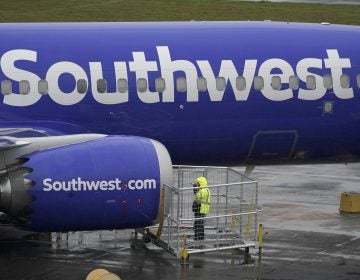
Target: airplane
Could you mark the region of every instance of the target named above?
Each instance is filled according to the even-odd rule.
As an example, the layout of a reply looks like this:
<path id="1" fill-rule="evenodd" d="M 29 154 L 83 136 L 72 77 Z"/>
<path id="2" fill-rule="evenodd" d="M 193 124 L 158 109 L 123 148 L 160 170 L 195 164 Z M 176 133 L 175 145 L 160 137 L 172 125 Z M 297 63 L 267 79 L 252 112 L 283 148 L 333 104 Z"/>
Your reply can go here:
<path id="1" fill-rule="evenodd" d="M 135 228 L 151 225 L 158 221 L 161 186 L 172 182 L 172 164 L 241 165 L 359 162 L 360 156 L 360 27 L 346 25 L 265 22 L 165 22 L 161 23 L 16 23 L 0 24 L 0 82 L 3 101 L 0 106 L 0 149 L 1 155 L 0 210 L 19 221 L 18 226 L 33 231 L 66 231 Z"/>

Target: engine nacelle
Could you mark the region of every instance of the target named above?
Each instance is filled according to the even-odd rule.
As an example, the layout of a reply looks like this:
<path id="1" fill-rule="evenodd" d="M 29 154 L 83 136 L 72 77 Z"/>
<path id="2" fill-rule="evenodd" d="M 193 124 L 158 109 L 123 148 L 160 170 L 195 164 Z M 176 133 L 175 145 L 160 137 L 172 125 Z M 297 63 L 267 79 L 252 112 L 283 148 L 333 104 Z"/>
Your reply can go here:
<path id="1" fill-rule="evenodd" d="M 40 150 L 21 156 L 22 161 L 12 170 L 8 169 L 8 176 L 1 183 L 1 190 L 0 205 L 8 214 L 26 219 L 24 227 L 34 231 L 65 231 L 111 229 L 132 228 L 147 226 L 153 224 L 158 218 L 162 184 L 172 184 L 172 167 L 169 155 L 165 147 L 157 141 L 140 137 L 120 136 L 104 136 L 93 140 Z M 12 197 L 11 201 L 5 197 Z"/>

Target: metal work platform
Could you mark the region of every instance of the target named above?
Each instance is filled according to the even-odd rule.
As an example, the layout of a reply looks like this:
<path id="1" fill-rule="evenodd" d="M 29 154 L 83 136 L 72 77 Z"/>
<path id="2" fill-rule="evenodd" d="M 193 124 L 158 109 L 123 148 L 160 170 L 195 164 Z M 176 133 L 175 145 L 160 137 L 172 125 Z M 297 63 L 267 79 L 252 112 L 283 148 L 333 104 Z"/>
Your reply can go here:
<path id="1" fill-rule="evenodd" d="M 257 238 L 258 214 L 258 182 L 251 179 L 239 172 L 231 168 L 225 167 L 181 166 L 173 166 L 174 186 L 163 186 L 162 193 L 162 201 L 166 197 L 170 204 L 162 207 L 162 219 L 157 227 L 138 231 L 149 241 L 180 258 L 187 258 L 191 254 L 233 249 L 255 247 Z M 195 182 L 197 177 L 202 176 L 207 178 L 211 201 L 210 206 L 210 212 L 204 217 L 195 219 L 192 207 L 195 197 L 192 182 Z M 205 235 L 203 240 L 196 240 L 194 232 L 194 224 L 201 219 L 205 226 Z"/>

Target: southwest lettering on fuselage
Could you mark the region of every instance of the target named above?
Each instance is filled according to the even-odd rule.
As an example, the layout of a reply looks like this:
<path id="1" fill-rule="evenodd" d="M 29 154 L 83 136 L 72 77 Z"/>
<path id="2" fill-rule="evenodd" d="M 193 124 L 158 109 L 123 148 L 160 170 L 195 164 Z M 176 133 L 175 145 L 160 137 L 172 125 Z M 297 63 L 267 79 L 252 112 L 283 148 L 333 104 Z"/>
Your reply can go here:
<path id="1" fill-rule="evenodd" d="M 66 192 L 70 191 L 74 192 L 83 191 L 119 191 L 127 189 L 132 190 L 147 190 L 156 189 L 156 179 L 134 180 L 129 180 L 126 184 L 122 184 L 121 180 L 117 178 L 113 180 L 108 181 L 104 180 L 100 181 L 92 181 L 84 180 L 79 177 L 77 179 L 73 179 L 68 181 L 55 181 L 50 178 L 46 178 L 42 181 L 44 186 L 43 191 L 47 192 L 52 191 L 66 191 Z"/>
<path id="2" fill-rule="evenodd" d="M 340 99 L 354 98 L 353 88 L 342 88 L 340 80 L 344 68 L 351 68 L 351 62 L 349 58 L 341 58 L 337 49 L 326 49 L 327 57 L 323 59 L 317 58 L 304 58 L 298 61 L 294 67 L 284 59 L 278 58 L 271 58 L 261 63 L 255 59 L 245 60 L 240 74 L 232 60 L 222 60 L 218 73 L 214 73 L 211 63 L 207 60 L 190 61 L 186 60 L 173 60 L 168 46 L 157 46 L 158 61 L 148 61 L 144 52 L 132 52 L 133 61 L 114 61 L 115 79 L 127 79 L 130 72 L 135 73 L 136 79 L 144 79 L 148 82 L 149 72 L 158 72 L 164 80 L 166 86 L 162 93 L 148 90 L 142 91 L 137 90 L 138 99 L 144 103 L 175 102 L 174 72 L 182 70 L 185 74 L 187 91 L 186 89 L 187 102 L 197 102 L 199 98 L 199 92 L 197 88 L 197 77 L 204 77 L 207 82 L 207 91 L 212 102 L 219 102 L 223 100 L 225 89 L 219 90 L 216 85 L 216 77 L 223 77 L 228 85 L 229 82 L 236 101 L 244 101 L 248 100 L 253 81 L 255 76 L 262 76 L 265 85 L 261 91 L 264 97 L 272 101 L 284 101 L 296 97 L 292 88 L 278 89 L 273 89 L 271 82 L 273 76 L 279 76 L 282 84 L 288 84 L 290 76 L 295 75 L 302 81 L 306 81 L 306 77 L 310 75 L 314 76 L 317 84 L 316 89 L 307 89 L 299 88 L 297 98 L 301 100 L 317 100 L 325 96 L 326 90 L 322 82 L 322 77 L 314 73 L 309 69 L 329 69 L 333 80 L 333 92 Z M 111 92 L 99 93 L 97 87 L 97 80 L 103 78 L 102 62 L 89 62 L 89 69 L 85 69 L 81 66 L 71 61 L 60 61 L 50 66 L 45 72 L 48 85 L 48 94 L 53 101 L 61 105 L 73 105 L 81 102 L 86 94 L 78 94 L 76 86 L 71 93 L 64 93 L 59 84 L 59 77 L 65 73 L 72 75 L 76 81 L 85 80 L 88 84 L 91 79 L 91 91 L 95 100 L 102 104 L 121 104 L 129 101 L 129 92 Z M 38 54 L 35 50 L 17 49 L 3 53 L 0 62 L 1 71 L 10 79 L 16 81 L 27 80 L 30 84 L 30 91 L 27 95 L 11 94 L 4 96 L 4 104 L 15 106 L 29 106 L 39 101 L 42 95 L 38 93 L 37 88 L 40 77 L 34 73 L 26 70 L 20 69 L 15 66 L 16 62 L 23 60 L 36 63 Z M 239 75 L 246 79 L 246 86 L 240 90 L 236 87 L 236 79 Z M 278 74 L 272 74 L 275 68 Z"/>

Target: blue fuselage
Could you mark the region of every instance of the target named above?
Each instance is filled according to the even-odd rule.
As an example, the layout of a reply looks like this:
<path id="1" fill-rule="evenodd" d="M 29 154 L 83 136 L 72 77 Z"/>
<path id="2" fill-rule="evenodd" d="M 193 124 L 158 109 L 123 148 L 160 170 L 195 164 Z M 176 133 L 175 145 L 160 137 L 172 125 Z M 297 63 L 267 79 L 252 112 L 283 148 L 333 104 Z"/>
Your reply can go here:
<path id="1" fill-rule="evenodd" d="M 174 163 L 223 164 L 303 163 L 318 162 L 358 161 L 360 153 L 360 27 L 306 24 L 234 22 L 222 23 L 189 22 L 185 23 L 109 23 L 69 24 L 0 24 L 0 56 L 1 60 L 0 81 L 11 80 L 13 93 L 4 96 L 0 111 L 0 127 L 29 127 L 45 131 L 49 134 L 68 134 L 92 132 L 114 135 L 135 135 L 156 139 L 167 147 Z M 40 79 L 48 82 L 48 92 L 45 96 L 38 93 L 37 83 Z M 19 95 L 19 81 L 29 81 L 30 89 L 26 95 Z M 98 79 L 106 80 L 107 88 L 105 92 L 99 92 Z M 78 80 L 84 81 L 87 86 L 86 93 L 79 93 Z M 272 85 L 274 76 L 281 78 L 281 88 L 275 89 Z M 157 91 L 156 78 L 162 78 L 166 88 Z M 298 87 L 288 85 L 291 75 L 299 80 Z M 118 80 L 126 81 L 129 89 L 119 90 Z M 141 78 L 148 83 L 148 88 L 138 90 Z M 176 83 L 186 77 L 186 90 Z M 330 76 L 331 85 L 324 86 L 324 76 Z M 199 77 L 205 77 L 205 90 L 199 83 Z M 315 80 L 316 86 L 307 85 L 307 78 Z M 255 77 L 261 77 L 259 90 L 255 84 Z M 227 85 L 224 91 L 221 87 L 223 79 Z"/>

